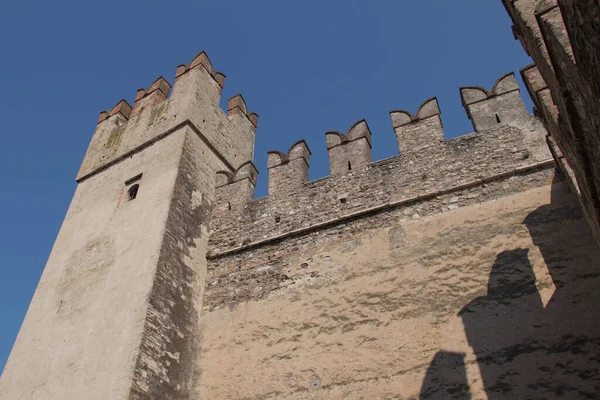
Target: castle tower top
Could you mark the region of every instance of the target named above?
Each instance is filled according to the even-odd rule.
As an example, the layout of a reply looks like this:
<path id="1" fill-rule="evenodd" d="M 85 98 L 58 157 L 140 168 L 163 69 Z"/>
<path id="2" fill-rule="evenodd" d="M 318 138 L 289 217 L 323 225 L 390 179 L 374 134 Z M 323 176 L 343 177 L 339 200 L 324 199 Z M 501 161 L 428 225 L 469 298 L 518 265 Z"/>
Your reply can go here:
<path id="1" fill-rule="evenodd" d="M 213 70 L 210 60 L 205 52 L 201 52 L 189 65 L 182 64 L 176 69 L 174 88 L 161 76 L 147 89 L 138 89 L 133 107 L 125 100 L 121 100 L 109 111 L 101 112 L 96 129 L 77 177 L 78 182 L 83 180 L 183 126 L 188 125 L 210 145 L 215 153 L 232 173 L 246 161 L 253 159 L 255 130 L 258 124 L 258 115 L 248 110 L 246 103 L 241 95 L 236 95 L 229 100 L 227 114 L 218 107 L 225 78 L 224 74 Z"/>

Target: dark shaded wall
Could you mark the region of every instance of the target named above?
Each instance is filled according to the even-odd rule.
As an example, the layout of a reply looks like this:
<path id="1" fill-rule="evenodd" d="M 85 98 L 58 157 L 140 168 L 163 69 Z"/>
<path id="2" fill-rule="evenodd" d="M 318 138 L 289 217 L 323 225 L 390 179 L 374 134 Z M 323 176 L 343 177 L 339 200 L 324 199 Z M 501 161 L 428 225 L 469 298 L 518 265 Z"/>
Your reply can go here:
<path id="1" fill-rule="evenodd" d="M 600 117 L 598 111 L 600 104 L 600 78 L 598 52 L 600 41 L 600 1 L 594 0 L 502 0 L 513 21 L 513 31 L 516 38 L 520 40 L 526 52 L 533 58 L 535 65 L 525 68 L 522 73 L 536 107 L 536 113 L 543 122 L 550 136 L 550 144 L 554 151 L 556 160 L 565 174 L 570 177 L 572 191 L 576 196 L 591 227 L 596 240 L 600 243 Z"/>
<path id="2" fill-rule="evenodd" d="M 596 399 L 600 390 L 599 369 L 600 329 L 596 321 L 598 297 L 595 287 L 599 276 L 598 263 L 587 263 L 578 252 L 585 246 L 584 228 L 579 235 L 576 230 L 581 229 L 582 215 L 575 205 L 565 201 L 561 185 L 554 185 L 550 204 L 542 205 L 528 214 L 523 221 L 536 248 L 516 248 L 498 253 L 490 270 L 486 293 L 470 301 L 458 313 L 463 323 L 468 342 L 475 356 L 486 398 L 491 399 Z M 441 350 L 436 354 L 427 371 L 420 394 L 420 399 L 460 399 L 481 398 L 481 394 L 467 383 L 465 354 Z M 554 292 L 545 305 L 541 293 L 548 290 L 548 282 L 542 283 L 536 277 L 537 272 L 531 260 L 537 249 L 543 258 L 554 286 Z"/>

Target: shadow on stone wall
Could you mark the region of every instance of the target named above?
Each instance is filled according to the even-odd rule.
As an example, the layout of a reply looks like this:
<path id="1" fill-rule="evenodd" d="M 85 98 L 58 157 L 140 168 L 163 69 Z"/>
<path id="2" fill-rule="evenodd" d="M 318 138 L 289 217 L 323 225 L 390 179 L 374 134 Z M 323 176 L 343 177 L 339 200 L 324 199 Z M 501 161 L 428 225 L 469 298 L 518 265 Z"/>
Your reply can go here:
<path id="1" fill-rule="evenodd" d="M 469 344 L 473 349 L 488 399 L 597 399 L 600 392 L 600 324 L 598 320 L 600 305 L 600 252 L 595 244 L 579 210 L 571 200 L 564 184 L 554 184 L 552 190 L 552 201 L 530 213 L 523 222 L 529 231 L 534 243 L 540 250 L 555 286 L 555 292 L 545 307 L 539 293 L 533 268 L 529 260 L 529 249 L 520 248 L 499 253 L 490 271 L 487 295 L 476 298 L 457 314 L 462 318 Z M 427 372 L 421 391 L 420 399 L 470 399 L 463 355 L 441 351 L 436 355 Z"/>
<path id="2" fill-rule="evenodd" d="M 466 372 L 464 360 L 466 354 L 441 351 L 439 351 L 435 356 L 428 369 L 423 384 L 421 392 L 420 399 L 437 400 L 447 399 L 466 400 L 472 399 L 466 377 Z"/>

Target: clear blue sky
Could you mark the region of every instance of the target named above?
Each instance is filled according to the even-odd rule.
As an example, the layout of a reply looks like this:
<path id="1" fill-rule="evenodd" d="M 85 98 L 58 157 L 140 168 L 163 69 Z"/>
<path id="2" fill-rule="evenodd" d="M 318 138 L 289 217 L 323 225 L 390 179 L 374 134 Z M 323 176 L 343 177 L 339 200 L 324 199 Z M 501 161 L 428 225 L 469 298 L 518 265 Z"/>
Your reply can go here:
<path id="1" fill-rule="evenodd" d="M 398 151 L 388 112 L 397 108 L 414 112 L 423 100 L 438 95 L 447 139 L 473 131 L 460 102 L 458 87 L 476 85 L 490 88 L 498 77 L 531 63 L 510 31 L 510 21 L 499 0 L 310 0 L 146 1 L 2 0 L 0 4 L 0 88 L 5 92 L 0 101 L 1 138 L 0 159 L 0 369 L 4 366 L 76 186 L 74 179 L 101 110 L 109 109 L 122 97 L 132 102 L 137 88 L 148 86 L 161 74 L 172 82 L 177 64 L 187 63 L 202 50 L 206 50 L 215 68 L 227 75 L 222 104 L 241 91 L 251 110 L 261 114 L 256 137 L 256 164 L 260 172 L 257 196 L 267 193 L 266 151 L 273 149 L 285 151 L 298 139 L 306 139 L 312 151 L 311 179 L 329 175 L 324 132 L 331 130 L 346 131 L 356 121 L 366 117 L 373 134 L 373 159 L 377 160 L 396 155 Z"/>

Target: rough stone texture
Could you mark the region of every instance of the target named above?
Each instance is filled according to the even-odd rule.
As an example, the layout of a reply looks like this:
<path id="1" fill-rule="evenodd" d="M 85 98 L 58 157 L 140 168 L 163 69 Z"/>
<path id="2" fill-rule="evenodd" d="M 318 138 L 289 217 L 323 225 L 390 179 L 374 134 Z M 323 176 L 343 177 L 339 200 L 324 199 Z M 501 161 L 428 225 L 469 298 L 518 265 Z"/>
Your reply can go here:
<path id="1" fill-rule="evenodd" d="M 372 162 L 371 147 L 371 132 L 365 120 L 361 120 L 351 127 L 346 135 L 336 132 L 326 132 L 327 149 L 329 154 L 330 168 L 331 175 L 340 175 L 352 170 L 360 169 Z"/>
<path id="2" fill-rule="evenodd" d="M 468 115 L 471 120 L 476 131 L 481 131 L 493 128 L 499 124 L 506 123 L 518 123 L 519 121 L 526 120 L 529 116 L 522 99 L 520 93 L 514 74 L 511 73 L 500 78 L 496 83 L 491 93 L 482 88 L 477 87 L 461 88 L 461 94 L 463 103 Z"/>
<path id="3" fill-rule="evenodd" d="M 218 189 L 216 201 L 221 207 L 220 212 L 231 209 L 233 207 L 239 207 L 254 199 L 254 191 L 258 172 L 253 163 L 249 162 L 242 165 L 234 174 L 227 171 L 221 171 L 217 172 L 216 184 Z"/>
<path id="4" fill-rule="evenodd" d="M 415 153 L 426 151 L 431 147 L 434 149 L 438 146 L 438 143 L 444 140 L 444 134 L 441 119 L 441 114 L 436 97 L 425 102 L 419 109 L 416 116 L 406 111 L 400 110 L 391 112 L 390 116 L 392 120 L 392 124 L 395 131 L 399 150 L 401 154 Z"/>
<path id="5" fill-rule="evenodd" d="M 209 260 L 209 288 L 205 301 L 208 309 L 234 306 L 241 302 L 262 299 L 278 287 L 282 278 L 274 268 L 267 268 L 268 274 L 262 275 L 261 282 L 262 290 L 256 291 L 256 284 L 255 280 L 263 269 L 263 264 L 267 265 L 290 254 L 302 254 L 326 243 L 348 240 L 360 232 L 383 228 L 389 228 L 407 221 L 419 220 L 426 217 L 442 214 L 454 210 L 499 199 L 513 194 L 548 185 L 556 174 L 552 165 L 527 171 L 517 175 L 506 176 L 495 181 L 467 188 L 458 189 L 426 198 L 416 199 L 391 207 L 379 209 L 352 218 L 336 220 L 327 225 L 288 236 L 283 240 L 275 240 L 228 254 L 212 256 Z"/>
<path id="6" fill-rule="evenodd" d="M 494 180 L 499 176 L 515 174 L 516 169 L 528 167 L 551 159 L 541 126 L 531 116 L 519 121 L 521 128 L 502 123 L 489 130 L 464 136 L 446 141 L 434 141 L 417 151 L 405 151 L 399 156 L 372 163 L 360 170 L 352 170 L 343 175 L 337 175 L 304 184 L 304 173 L 300 178 L 287 170 L 276 176 L 272 171 L 296 168 L 293 162 L 270 168 L 270 179 L 276 178 L 277 193 L 248 203 L 243 207 L 229 209 L 221 204 L 213 219 L 213 230 L 210 236 L 210 254 L 214 255 L 278 237 L 300 229 L 304 229 L 369 210 L 374 207 L 383 207 L 396 202 L 413 201 L 422 196 L 433 196 L 456 187 L 478 187 L 488 180 Z M 430 121 L 439 120 L 439 116 L 435 115 L 403 126 L 414 135 L 421 137 L 429 135 Z M 221 195 L 217 194 L 222 203 L 228 200 Z M 304 164 L 304 158 L 295 160 Z"/>
<path id="7" fill-rule="evenodd" d="M 592 398 L 600 389 L 600 381 L 595 373 L 599 366 L 600 328 L 594 318 L 600 299 L 596 288 L 600 281 L 599 253 L 578 210 L 562 183 L 544 187 L 551 175 L 529 182 L 532 189 L 510 195 L 510 188 L 498 198 L 418 219 L 406 218 L 404 208 L 359 219 L 255 249 L 210 260 L 202 324 L 203 345 L 200 385 L 201 398 L 264 399 L 376 399 L 455 398 Z M 449 201 L 459 204 L 470 197 L 466 193 Z M 524 180 L 514 179 L 519 188 L 526 188 Z"/>
<path id="8" fill-rule="evenodd" d="M 278 151 L 268 151 L 268 158 L 269 179 L 268 194 L 274 194 L 287 192 L 294 188 L 298 187 L 307 182 L 309 177 L 308 172 L 310 161 L 310 151 L 305 141 L 301 140 L 290 147 L 287 155 Z"/>
<path id="9" fill-rule="evenodd" d="M 600 244 L 600 160 L 600 118 L 597 113 L 600 103 L 598 51 L 600 40 L 598 25 L 600 6 L 597 0 L 576 1 L 572 0 L 503 0 L 504 4 L 514 23 L 514 32 L 534 61 L 540 76 L 534 76 L 530 69 L 523 72 L 525 81 L 535 79 L 528 86 L 537 109 L 537 113 L 563 155 L 572 172 L 572 186 L 577 187 L 578 200 L 597 240 Z"/>
<path id="10" fill-rule="evenodd" d="M 111 116 L 99 124 L 93 137 L 77 177 L 79 180 L 127 156 L 131 153 L 168 134 L 181 125 L 191 126 L 203 138 L 229 169 L 234 169 L 253 158 L 255 125 L 250 121 L 250 116 L 239 117 L 239 112 L 230 118 L 219 108 L 221 86 L 212 72 L 200 64 L 178 76 L 169 99 L 158 103 L 153 102 L 147 107 L 141 109 L 129 119 L 127 115 L 113 111 Z"/>
<path id="11" fill-rule="evenodd" d="M 146 320 L 129 399 L 185 399 L 194 397 L 193 387 L 196 359 L 199 342 L 197 321 L 201 307 L 206 267 L 205 257 L 208 238 L 208 231 L 214 198 L 214 175 L 220 163 L 218 158 L 191 129 L 187 129 L 161 247 L 152 288 L 149 295 L 149 306 L 146 312 Z"/>

